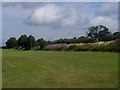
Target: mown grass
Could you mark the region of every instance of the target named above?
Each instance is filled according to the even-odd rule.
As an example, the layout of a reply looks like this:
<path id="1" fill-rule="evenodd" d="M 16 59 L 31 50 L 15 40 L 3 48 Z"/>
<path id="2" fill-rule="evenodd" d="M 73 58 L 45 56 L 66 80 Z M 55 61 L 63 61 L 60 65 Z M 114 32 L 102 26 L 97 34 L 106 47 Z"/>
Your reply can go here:
<path id="1" fill-rule="evenodd" d="M 114 88 L 118 86 L 118 55 L 117 53 L 103 52 L 68 52 L 60 51 L 62 52 L 56 51 L 27 51 L 9 50 L 3 50 L 2 60 L 3 64 L 2 72 L 3 74 L 3 88 Z"/>

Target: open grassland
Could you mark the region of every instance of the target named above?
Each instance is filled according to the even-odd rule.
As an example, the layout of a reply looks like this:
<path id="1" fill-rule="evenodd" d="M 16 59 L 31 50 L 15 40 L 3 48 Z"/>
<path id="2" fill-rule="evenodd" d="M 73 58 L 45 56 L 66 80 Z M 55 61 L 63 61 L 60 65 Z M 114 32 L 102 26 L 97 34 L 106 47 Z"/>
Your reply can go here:
<path id="1" fill-rule="evenodd" d="M 14 87 L 23 88 L 107 88 L 114 88 L 118 86 L 118 55 L 117 53 L 103 52 L 68 52 L 60 51 L 62 52 L 56 51 L 27 51 L 9 50 L 5 49 L 7 50 L 3 50 L 2 58 L 3 68 L 3 82 L 3 88 L 16 88 Z"/>

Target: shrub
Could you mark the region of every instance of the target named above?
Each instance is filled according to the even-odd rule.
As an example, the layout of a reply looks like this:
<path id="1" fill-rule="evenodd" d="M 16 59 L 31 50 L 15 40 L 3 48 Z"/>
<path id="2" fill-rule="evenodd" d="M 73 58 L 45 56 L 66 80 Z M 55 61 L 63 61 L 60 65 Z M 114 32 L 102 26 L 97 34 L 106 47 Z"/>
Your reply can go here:
<path id="1" fill-rule="evenodd" d="M 68 50 L 77 51 L 105 51 L 116 52 L 120 52 L 120 40 L 116 40 L 116 41 L 108 43 L 109 42 L 105 42 L 101 44 L 97 43 L 92 43 L 94 44 L 90 43 L 84 43 L 80 45 L 79 45 L 75 44 L 77 45 L 73 44 L 75 45 L 70 45 L 68 49 Z"/>

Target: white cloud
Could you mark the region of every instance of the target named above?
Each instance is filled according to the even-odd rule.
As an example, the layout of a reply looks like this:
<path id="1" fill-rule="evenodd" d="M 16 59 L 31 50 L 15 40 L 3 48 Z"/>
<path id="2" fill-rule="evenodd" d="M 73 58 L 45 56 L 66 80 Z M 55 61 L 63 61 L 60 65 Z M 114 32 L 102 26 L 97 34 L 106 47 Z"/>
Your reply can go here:
<path id="1" fill-rule="evenodd" d="M 77 17 L 76 13 L 74 9 L 71 9 L 71 12 L 69 16 L 70 17 L 64 18 L 63 19 L 61 22 L 62 27 L 69 27 L 74 26 L 77 22 Z"/>
<path id="2" fill-rule="evenodd" d="M 90 25 L 103 25 L 107 26 L 110 30 L 111 31 L 117 31 L 118 29 L 118 21 L 109 17 L 97 16 L 98 17 L 94 17 L 90 22 Z"/>
<path id="3" fill-rule="evenodd" d="M 68 10 L 64 8 L 64 9 L 61 7 L 59 7 L 53 4 L 48 4 L 48 5 L 41 7 L 37 8 L 28 18 L 27 20 L 28 24 L 33 25 L 38 25 L 42 26 L 47 25 L 51 25 L 53 27 L 70 27 L 74 25 L 75 25 L 75 24 L 77 20 L 76 11 L 73 9 L 72 8 Z"/>
<path id="4" fill-rule="evenodd" d="M 44 25 L 60 28 L 79 29 L 84 30 L 85 26 L 87 28 L 92 25 L 101 25 L 99 24 L 107 26 L 112 31 L 117 31 L 118 27 L 117 17 L 116 13 L 118 13 L 115 11 L 117 7 L 116 4 L 118 3 L 102 3 L 100 7 L 97 10 L 86 6 L 83 7 L 83 6 L 80 7 L 75 9 L 75 8 L 71 6 L 71 8 L 65 8 L 65 7 L 63 8 L 54 4 L 48 4 L 42 7 L 37 8 L 28 19 L 28 21 L 31 25 L 35 25 L 46 26 Z M 113 12 L 115 13 L 112 13 Z"/>
<path id="5" fill-rule="evenodd" d="M 34 24 L 39 24 L 37 25 L 41 24 L 39 25 L 44 24 L 48 24 L 53 23 L 62 18 L 62 13 L 61 15 L 62 10 L 63 9 L 59 8 L 56 6 L 52 4 L 51 5 L 47 5 L 43 7 L 38 8 L 34 11 L 30 17 L 30 22 Z"/>
<path id="6" fill-rule="evenodd" d="M 107 26 L 110 30 L 110 31 L 115 32 L 113 31 L 118 31 L 118 3 L 114 2 L 112 3 L 105 3 L 101 4 L 101 6 L 97 9 L 95 14 L 94 17 L 92 17 L 90 21 L 90 25 L 103 25 Z"/>

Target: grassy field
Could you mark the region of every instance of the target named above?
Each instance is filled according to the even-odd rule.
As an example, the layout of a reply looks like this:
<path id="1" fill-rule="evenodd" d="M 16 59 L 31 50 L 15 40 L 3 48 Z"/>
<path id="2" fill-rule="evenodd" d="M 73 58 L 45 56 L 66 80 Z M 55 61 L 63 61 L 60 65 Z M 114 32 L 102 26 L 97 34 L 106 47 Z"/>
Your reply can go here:
<path id="1" fill-rule="evenodd" d="M 68 52 L 60 51 L 62 52 L 54 51 L 27 51 L 7 50 L 3 50 L 2 60 L 3 66 L 3 88 L 12 88 L 16 87 L 21 88 L 114 88 L 118 86 L 118 55 L 117 53 L 103 52 Z"/>

